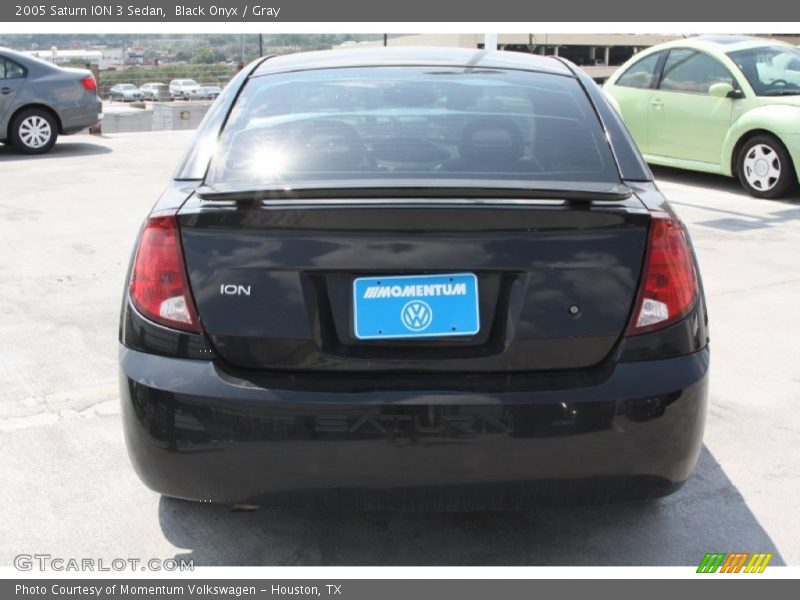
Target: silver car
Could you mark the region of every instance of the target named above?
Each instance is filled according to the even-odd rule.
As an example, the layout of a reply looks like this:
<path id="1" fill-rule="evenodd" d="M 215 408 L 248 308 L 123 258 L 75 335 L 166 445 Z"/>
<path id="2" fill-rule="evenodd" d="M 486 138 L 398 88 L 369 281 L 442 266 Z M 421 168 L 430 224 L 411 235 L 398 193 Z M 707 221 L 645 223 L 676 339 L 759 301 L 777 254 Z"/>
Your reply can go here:
<path id="1" fill-rule="evenodd" d="M 111 87 L 109 91 L 111 101 L 118 100 L 125 102 L 141 101 L 145 98 L 144 93 L 139 88 L 132 84 L 128 83 L 123 83 Z"/>
<path id="2" fill-rule="evenodd" d="M 156 82 L 150 82 L 143 85 L 139 88 L 146 100 L 158 101 L 171 100 L 167 84 Z"/>
<path id="3" fill-rule="evenodd" d="M 96 125 L 102 118 L 102 103 L 97 94 L 96 81 L 89 70 L 58 67 L 48 62 L 4 48 L 0 48 L 0 140 L 27 154 L 41 154 L 51 150 L 59 134 L 64 135 L 74 133 Z"/>
<path id="4" fill-rule="evenodd" d="M 215 100 L 222 92 L 221 86 L 210 84 L 208 85 L 201 85 L 190 95 L 190 99 L 197 100 Z"/>

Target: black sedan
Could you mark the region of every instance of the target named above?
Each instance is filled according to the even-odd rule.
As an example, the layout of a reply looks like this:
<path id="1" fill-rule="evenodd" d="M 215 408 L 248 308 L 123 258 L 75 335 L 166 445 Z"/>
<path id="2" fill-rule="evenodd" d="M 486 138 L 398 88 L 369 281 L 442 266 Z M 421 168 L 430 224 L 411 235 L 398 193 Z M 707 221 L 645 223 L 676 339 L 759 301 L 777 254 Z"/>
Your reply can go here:
<path id="1" fill-rule="evenodd" d="M 595 83 L 566 60 L 513 53 L 439 49 L 356 49 L 260 59 L 241 71 L 210 110 L 169 185 L 142 226 L 126 284 L 120 327 L 121 396 L 126 440 L 132 464 L 146 485 L 167 496 L 218 503 L 438 509 L 513 508 L 545 503 L 606 502 L 650 498 L 674 492 L 689 478 L 700 452 L 706 411 L 709 358 L 706 309 L 689 235 L 658 189 L 624 126 Z"/>

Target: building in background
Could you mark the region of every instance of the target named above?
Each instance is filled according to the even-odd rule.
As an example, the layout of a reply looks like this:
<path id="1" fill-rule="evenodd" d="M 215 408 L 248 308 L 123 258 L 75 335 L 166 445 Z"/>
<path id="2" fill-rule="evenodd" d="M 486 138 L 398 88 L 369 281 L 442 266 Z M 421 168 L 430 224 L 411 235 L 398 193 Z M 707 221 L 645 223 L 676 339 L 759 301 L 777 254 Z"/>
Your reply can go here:
<path id="1" fill-rule="evenodd" d="M 566 34 L 525 33 L 521 34 L 498 34 L 498 49 L 546 55 L 562 56 L 583 67 L 589 75 L 599 82 L 603 82 L 622 64 L 639 51 L 648 47 L 687 36 L 679 34 Z M 418 35 L 388 36 L 385 41 L 388 46 L 440 46 L 470 48 L 483 48 L 485 34 L 416 34 Z M 345 42 L 335 48 L 372 47 L 384 45 L 383 40 L 361 42 Z M 800 44 L 800 34 L 787 35 L 763 35 L 759 37 L 773 37 L 796 44 Z"/>
<path id="2" fill-rule="evenodd" d="M 146 60 L 146 54 L 144 49 L 138 45 L 126 49 L 126 54 L 124 62 L 126 66 L 140 66 L 145 64 Z"/>
<path id="3" fill-rule="evenodd" d="M 86 64 L 95 66 L 102 70 L 116 68 L 120 67 L 123 63 L 123 51 L 119 48 L 98 47 L 94 48 L 78 49 L 60 49 L 54 46 L 49 49 L 43 49 L 22 51 L 23 53 L 61 65 L 68 64 Z"/>

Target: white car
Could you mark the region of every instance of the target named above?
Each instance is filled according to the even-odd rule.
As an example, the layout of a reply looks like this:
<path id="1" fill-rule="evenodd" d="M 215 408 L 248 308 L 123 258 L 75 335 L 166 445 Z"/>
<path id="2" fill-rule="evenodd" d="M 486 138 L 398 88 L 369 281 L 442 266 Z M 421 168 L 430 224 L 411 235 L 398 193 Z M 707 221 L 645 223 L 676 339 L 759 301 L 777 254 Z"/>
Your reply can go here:
<path id="1" fill-rule="evenodd" d="M 174 98 L 179 98 L 187 100 L 200 89 L 199 83 L 192 79 L 175 79 L 170 82 L 169 87 L 170 96 Z"/>

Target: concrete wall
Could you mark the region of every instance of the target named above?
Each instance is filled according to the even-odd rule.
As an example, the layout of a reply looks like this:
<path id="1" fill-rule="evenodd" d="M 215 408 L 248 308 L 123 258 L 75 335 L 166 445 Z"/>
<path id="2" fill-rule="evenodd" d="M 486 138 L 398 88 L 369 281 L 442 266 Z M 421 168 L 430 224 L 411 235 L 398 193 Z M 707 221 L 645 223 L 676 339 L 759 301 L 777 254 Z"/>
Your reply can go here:
<path id="1" fill-rule="evenodd" d="M 197 128 L 211 105 L 209 102 L 179 102 L 161 103 L 153 103 L 152 131 L 171 130 L 180 130 L 193 129 Z"/>
<path id="2" fill-rule="evenodd" d="M 152 131 L 177 130 L 189 130 L 197 128 L 211 105 L 211 102 L 177 102 L 147 104 L 148 108 L 138 109 L 127 106 L 122 107 L 116 106 L 105 110 L 102 125 L 102 133 L 145 132 Z"/>
<path id="3" fill-rule="evenodd" d="M 153 111 L 150 109 L 139 109 L 135 110 L 127 110 L 119 112 L 105 112 L 101 126 L 102 133 L 144 132 L 153 130 Z"/>

